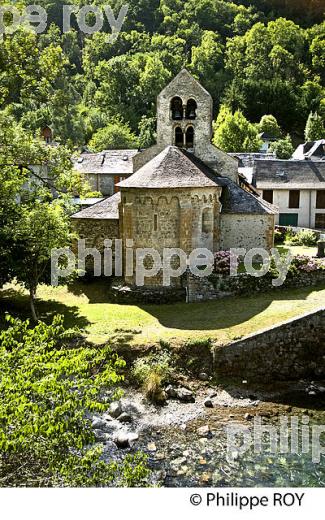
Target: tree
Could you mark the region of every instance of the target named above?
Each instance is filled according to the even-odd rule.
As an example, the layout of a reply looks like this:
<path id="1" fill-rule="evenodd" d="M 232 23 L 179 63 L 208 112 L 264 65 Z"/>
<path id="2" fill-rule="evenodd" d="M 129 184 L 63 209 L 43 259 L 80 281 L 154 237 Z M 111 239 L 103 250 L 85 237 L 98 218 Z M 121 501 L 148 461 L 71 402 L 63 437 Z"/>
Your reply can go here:
<path id="1" fill-rule="evenodd" d="M 267 134 L 272 137 L 277 138 L 281 137 L 282 132 L 280 127 L 275 117 L 271 115 L 264 115 L 261 119 L 259 125 L 258 124 L 259 131 Z"/>
<path id="2" fill-rule="evenodd" d="M 100 151 L 112 149 L 118 149 L 139 148 L 139 140 L 131 130 L 128 124 L 124 123 L 120 119 L 115 119 L 109 124 L 95 133 L 89 143 L 89 147 L 94 151 L 100 152 Z"/>
<path id="3" fill-rule="evenodd" d="M 306 141 L 314 141 L 325 138 L 325 133 L 324 118 L 316 113 L 311 112 L 309 116 L 306 124 L 305 133 L 305 137 Z"/>
<path id="4" fill-rule="evenodd" d="M 155 143 L 156 139 L 156 117 L 150 118 L 146 116 L 143 116 L 139 124 L 139 144 L 141 148 L 147 148 L 151 146 Z"/>
<path id="5" fill-rule="evenodd" d="M 0 259 L 0 285 L 15 278 L 29 290 L 31 308 L 33 319 L 38 320 L 34 301 L 38 284 L 49 280 L 51 249 L 68 246 L 70 241 L 69 219 L 70 207 L 68 200 L 74 194 L 83 192 L 83 184 L 79 175 L 73 173 L 69 150 L 60 146 L 48 146 L 39 138 L 35 138 L 32 133 L 27 131 L 10 116 L 7 111 L 0 113 L 0 235 L 1 240 Z M 33 170 L 30 165 L 36 166 Z"/>
<path id="6" fill-rule="evenodd" d="M 62 203 L 58 201 L 47 202 L 36 199 L 37 200 L 31 200 L 29 204 L 23 204 L 20 217 L 15 230 L 16 237 L 16 241 L 20 246 L 20 258 L 15 262 L 14 271 L 17 281 L 23 284 L 29 292 L 31 312 L 34 321 L 37 322 L 38 318 L 35 306 L 35 299 L 39 283 L 50 283 L 51 267 L 51 258 L 52 250 L 66 247 L 71 244 L 72 238 L 69 217 L 65 212 Z"/>
<path id="7" fill-rule="evenodd" d="M 256 152 L 260 150 L 262 142 L 258 136 L 258 131 L 256 127 L 247 120 L 241 111 L 236 111 L 235 114 L 227 113 L 223 107 L 223 113 L 222 117 L 223 121 L 219 126 L 215 125 L 215 133 L 213 141 L 214 144 L 221 149 L 227 152 Z"/>
<path id="8" fill-rule="evenodd" d="M 224 80 L 219 73 L 223 68 L 223 61 L 224 47 L 221 42 L 220 37 L 211 31 L 205 31 L 202 38 L 201 45 L 197 47 L 192 47 L 192 60 L 189 68 L 199 79 L 209 91 L 214 98 L 219 98 L 224 86 Z M 218 76 L 218 81 L 215 80 Z"/>
<path id="9" fill-rule="evenodd" d="M 280 159 L 290 159 L 294 151 L 294 149 L 290 135 L 286 135 L 288 136 L 284 139 L 279 140 L 271 144 L 270 149 L 271 152 L 275 152 L 277 158 Z"/>

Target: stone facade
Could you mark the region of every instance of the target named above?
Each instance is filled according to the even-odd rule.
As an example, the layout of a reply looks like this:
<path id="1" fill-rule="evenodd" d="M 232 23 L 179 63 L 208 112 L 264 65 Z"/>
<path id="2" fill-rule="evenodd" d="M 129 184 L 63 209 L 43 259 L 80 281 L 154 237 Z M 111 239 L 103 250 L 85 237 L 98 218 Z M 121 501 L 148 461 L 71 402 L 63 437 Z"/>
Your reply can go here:
<path id="1" fill-rule="evenodd" d="M 249 381 L 249 379 L 260 379 L 266 382 L 276 380 L 296 379 L 306 377 L 318 379 L 325 376 L 325 308 L 316 312 L 307 314 L 297 319 L 291 320 L 285 323 L 225 346 L 214 348 L 214 373 L 219 376 L 234 377 L 239 377 Z"/>
<path id="2" fill-rule="evenodd" d="M 247 250 L 253 248 L 262 248 L 271 249 L 274 244 L 274 228 L 275 224 L 274 219 L 274 215 L 268 214 L 263 215 L 231 214 L 226 213 L 221 215 L 220 230 L 221 228 L 220 247 L 221 250 L 228 250 L 231 248 L 246 248 Z"/>
<path id="3" fill-rule="evenodd" d="M 212 251 L 217 251 L 219 247 L 220 194 L 221 188 L 178 189 L 169 190 L 139 189 L 121 189 L 121 197 L 122 201 L 120 209 L 121 223 L 121 235 L 125 246 L 128 239 L 133 239 L 134 255 L 137 248 L 153 248 L 162 256 L 164 248 L 180 248 L 188 255 L 196 248 L 207 248 Z M 156 286 L 162 285 L 162 272 L 146 281 L 149 285 Z M 126 282 L 131 284 L 135 283 L 134 275 L 126 278 Z M 181 278 L 172 280 L 174 284 L 181 286 Z"/>
<path id="4" fill-rule="evenodd" d="M 104 196 L 110 196 L 114 194 L 115 185 L 114 182 L 114 176 L 106 174 L 86 174 L 85 176 L 92 190 L 100 193 Z"/>
<path id="5" fill-rule="evenodd" d="M 213 114 L 213 101 L 211 96 L 184 68 L 174 79 L 160 94 L 157 101 L 157 144 L 134 158 L 135 171 L 158 154 L 165 148 L 170 145 L 177 145 L 176 140 L 176 129 L 181 129 L 183 134 L 183 146 L 193 151 L 194 155 L 203 161 L 217 173 L 227 177 L 238 183 L 238 160 L 235 158 L 223 153 L 211 144 L 213 132 L 212 128 Z M 170 103 L 176 98 L 180 98 L 182 106 L 182 118 L 174 121 Z M 195 119 L 189 117 L 187 110 L 188 102 L 194 101 L 197 107 Z M 193 128 L 194 138 L 193 147 L 186 142 L 186 133 L 189 128 Z"/>
<path id="6" fill-rule="evenodd" d="M 73 221 L 73 225 L 78 235 L 78 239 L 84 239 L 86 248 L 96 248 L 103 256 L 104 244 L 104 240 L 109 239 L 113 241 L 112 248 L 114 259 L 114 239 L 119 239 L 119 221 L 115 219 L 110 219 L 96 220 L 96 224 L 94 227 L 94 221 L 89 219 L 78 219 Z M 86 260 L 86 270 L 89 275 L 93 275 L 94 269 L 93 256 L 88 256 Z M 75 253 L 77 252 L 76 243 L 73 248 Z"/>

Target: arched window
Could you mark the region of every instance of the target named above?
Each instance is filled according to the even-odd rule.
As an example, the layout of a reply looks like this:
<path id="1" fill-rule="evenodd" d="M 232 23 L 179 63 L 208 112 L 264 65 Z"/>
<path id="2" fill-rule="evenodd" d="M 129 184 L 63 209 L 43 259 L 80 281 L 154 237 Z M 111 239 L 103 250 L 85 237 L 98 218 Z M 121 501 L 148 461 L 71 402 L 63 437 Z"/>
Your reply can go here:
<path id="1" fill-rule="evenodd" d="M 179 147 L 183 147 L 184 144 L 183 133 L 182 129 L 180 127 L 176 127 L 175 132 L 175 146 Z"/>
<path id="2" fill-rule="evenodd" d="M 213 213 L 211 208 L 206 208 L 203 210 L 202 217 L 202 233 L 206 233 L 204 234 L 211 233 L 213 230 Z"/>
<path id="3" fill-rule="evenodd" d="M 193 127 L 189 127 L 186 132 L 186 148 L 194 148 L 194 129 Z"/>
<path id="4" fill-rule="evenodd" d="M 183 118 L 183 104 L 181 98 L 177 97 L 174 97 L 171 102 L 171 106 L 172 118 L 174 120 L 182 120 Z"/>
<path id="5" fill-rule="evenodd" d="M 186 118 L 191 120 L 195 120 L 196 119 L 196 115 L 197 105 L 196 101 L 192 99 L 190 99 L 187 104 L 186 111 Z"/>

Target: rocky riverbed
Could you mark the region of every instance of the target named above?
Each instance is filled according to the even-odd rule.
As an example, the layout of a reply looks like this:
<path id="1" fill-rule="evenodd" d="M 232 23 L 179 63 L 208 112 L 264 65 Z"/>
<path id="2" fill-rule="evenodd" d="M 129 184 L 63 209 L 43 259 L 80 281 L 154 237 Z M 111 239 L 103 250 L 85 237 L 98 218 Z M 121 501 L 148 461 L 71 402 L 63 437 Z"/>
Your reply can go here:
<path id="1" fill-rule="evenodd" d="M 241 438 L 238 447 L 234 446 L 227 453 L 227 436 L 234 427 L 244 428 L 252 435 L 255 417 L 260 417 L 263 425 L 275 426 L 279 432 L 281 417 L 288 417 L 290 431 L 292 416 L 297 418 L 300 433 L 302 416 L 311 433 L 314 424 L 325 424 L 325 381 L 311 382 L 303 381 L 264 386 L 255 386 L 246 381 L 234 384 L 215 385 L 210 381 L 188 381 L 184 384 L 170 386 L 166 388 L 168 399 L 165 406 L 155 406 L 146 400 L 139 390 L 125 387 L 123 398 L 112 404 L 105 414 L 92 416 L 92 425 L 97 441 L 104 445 L 104 457 L 106 461 L 122 460 L 126 454 L 141 451 L 148 455 L 148 463 L 151 470 L 150 484 L 167 487 L 202 486 L 320 486 L 325 485 L 325 462 L 313 463 L 311 452 L 303 454 L 299 443 L 297 453 L 272 453 L 268 435 L 263 437 L 261 453 L 256 453 L 251 445 L 243 451 Z"/>

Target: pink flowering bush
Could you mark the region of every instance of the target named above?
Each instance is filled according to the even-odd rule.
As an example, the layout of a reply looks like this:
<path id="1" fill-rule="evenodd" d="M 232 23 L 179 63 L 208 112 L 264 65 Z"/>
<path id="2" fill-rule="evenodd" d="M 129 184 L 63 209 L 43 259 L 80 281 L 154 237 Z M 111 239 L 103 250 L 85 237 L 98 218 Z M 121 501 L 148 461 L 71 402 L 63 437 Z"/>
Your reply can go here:
<path id="1" fill-rule="evenodd" d="M 230 251 L 220 251 L 215 254 L 214 270 L 216 274 L 230 275 L 230 271 L 231 263 L 232 256 Z M 238 267 L 238 260 L 234 258 L 233 259 L 234 265 Z"/>
<path id="2" fill-rule="evenodd" d="M 293 260 L 291 266 L 291 271 L 295 271 L 312 272 L 317 271 L 323 269 L 325 269 L 325 264 L 324 260 L 315 258 L 312 258 L 308 256 L 302 255 L 297 255 Z"/>

